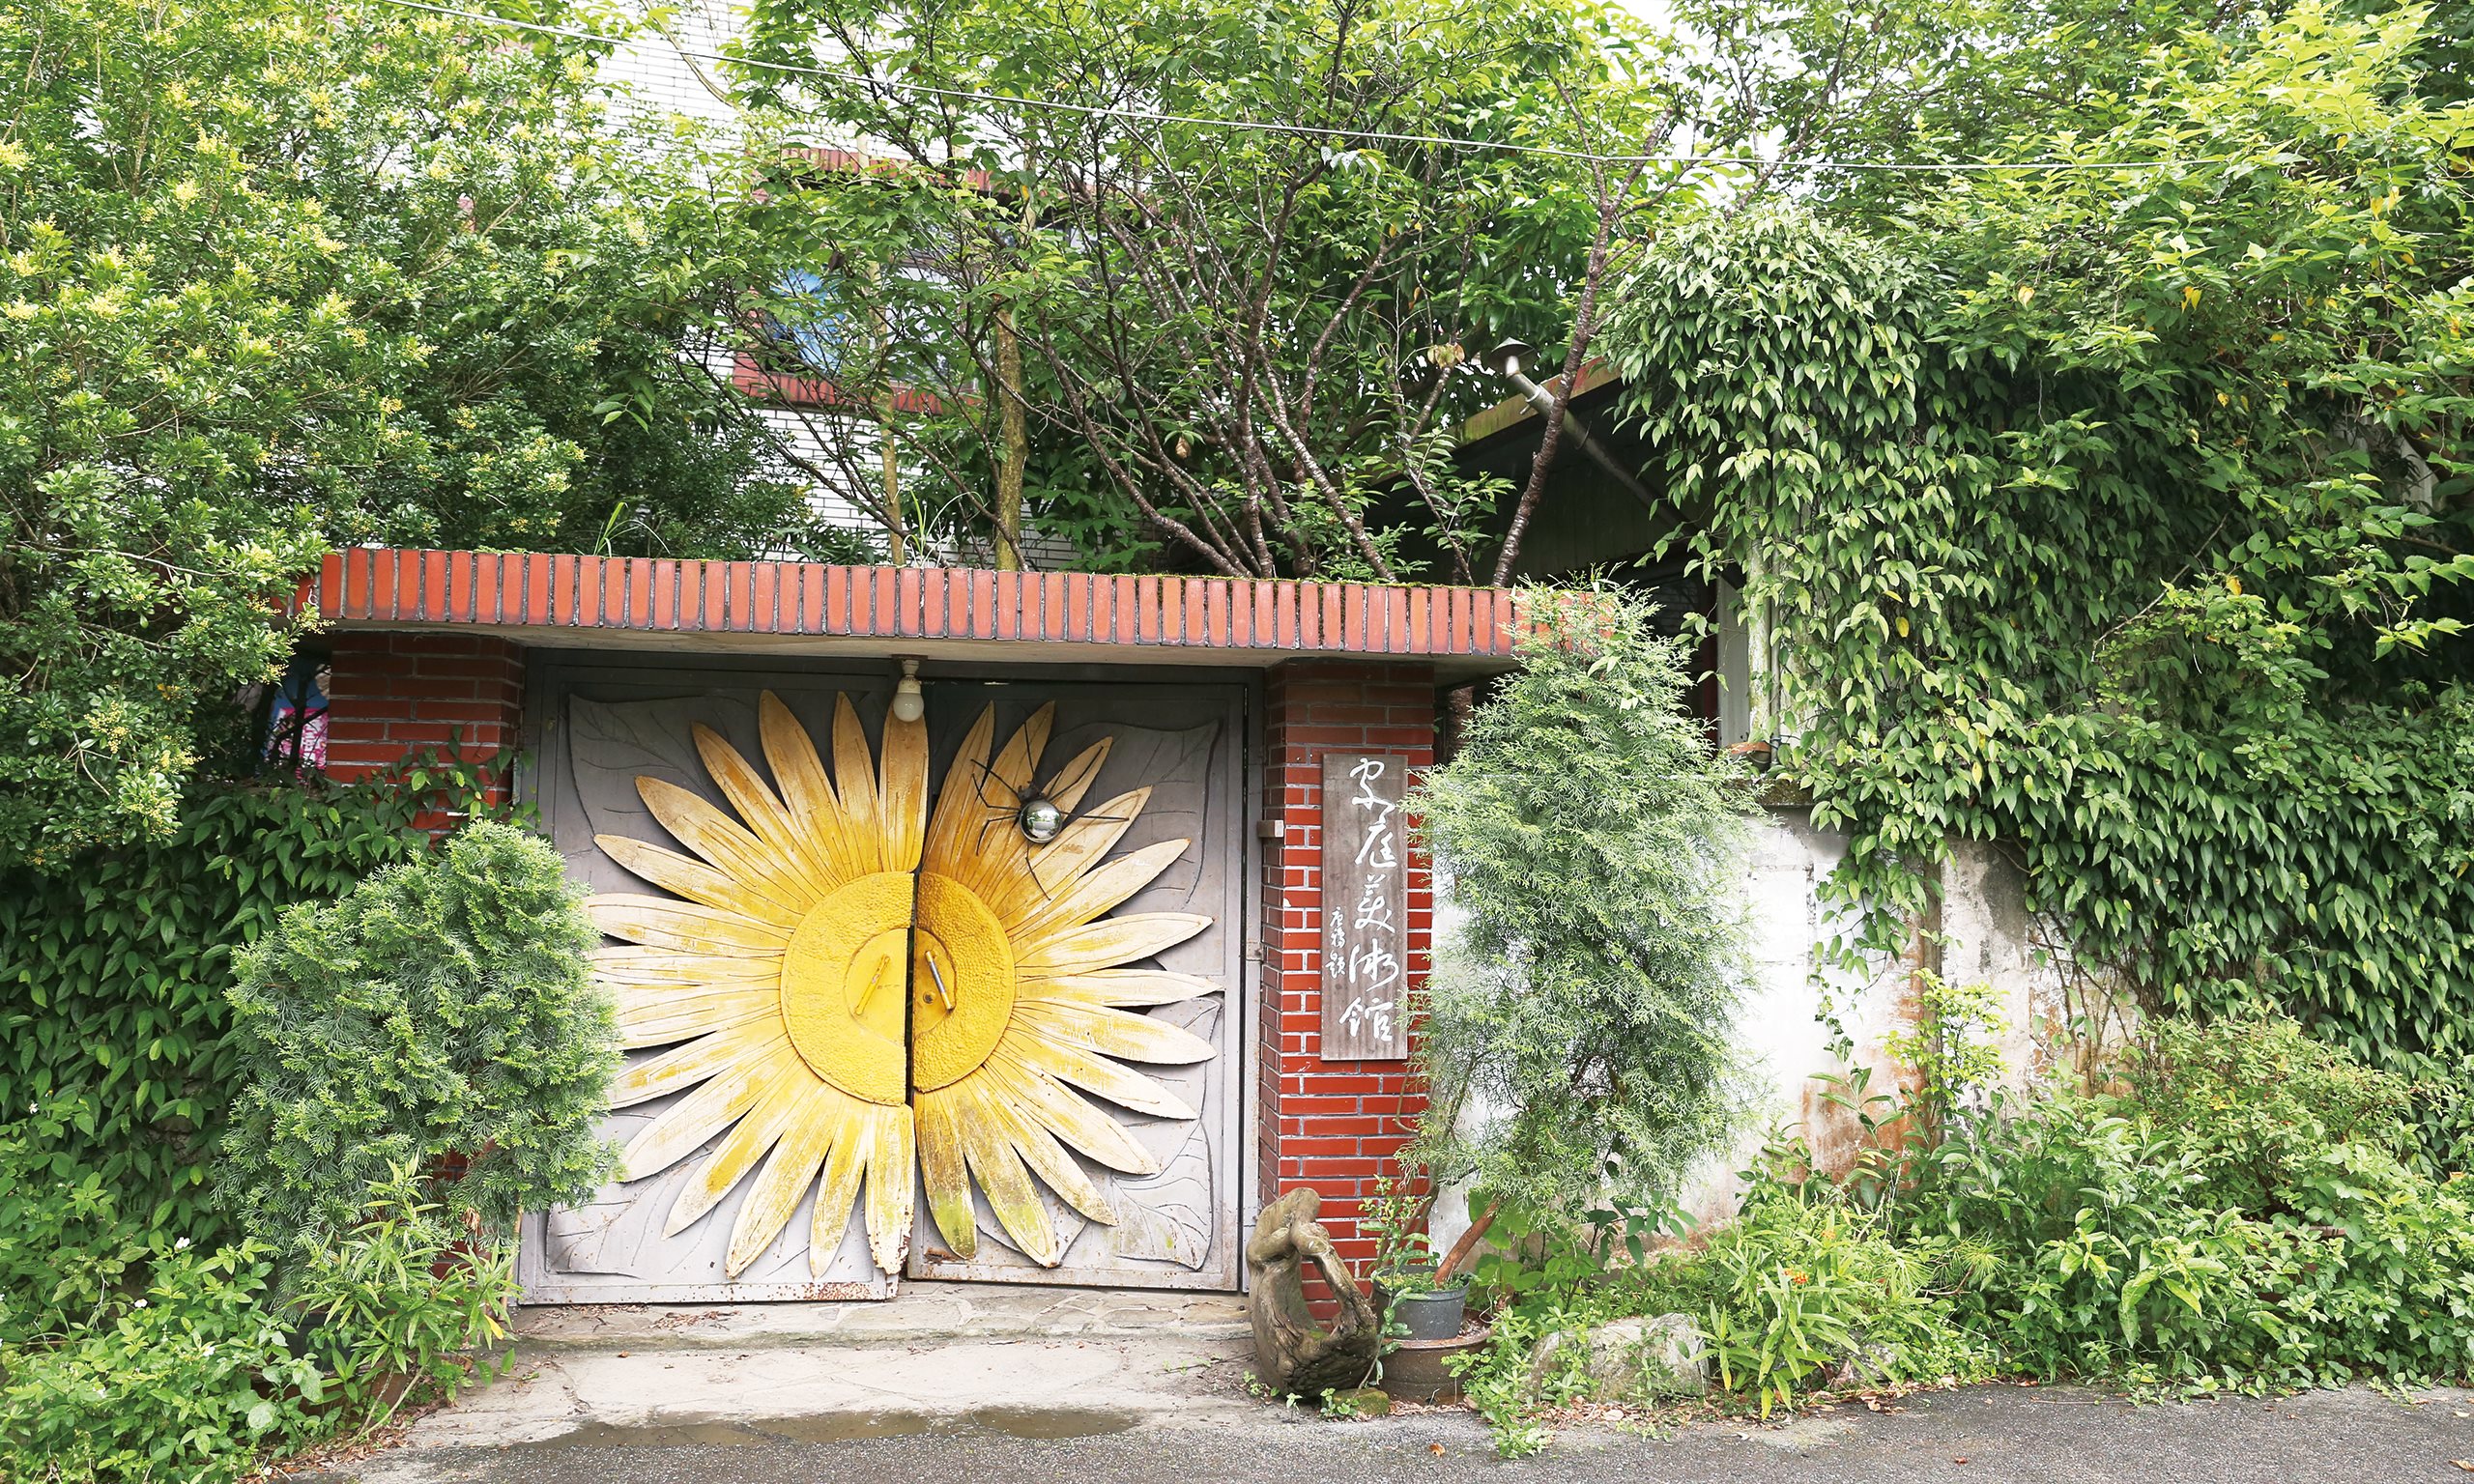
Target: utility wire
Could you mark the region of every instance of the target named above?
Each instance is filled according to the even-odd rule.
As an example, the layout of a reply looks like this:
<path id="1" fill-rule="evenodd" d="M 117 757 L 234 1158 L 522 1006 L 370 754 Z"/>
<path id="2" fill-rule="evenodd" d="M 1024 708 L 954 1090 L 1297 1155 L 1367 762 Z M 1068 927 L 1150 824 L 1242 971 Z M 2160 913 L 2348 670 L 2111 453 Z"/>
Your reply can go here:
<path id="1" fill-rule="evenodd" d="M 663 38 L 683 58 L 954 100 L 1092 117 L 1328 139 L 1484 151 L 1621 165 L 1650 164 L 1718 165 L 1877 173 L 2034 172 L 2165 170 L 2228 161 L 2229 157 L 2135 160 L 1914 161 L 1782 160 L 1755 156 L 1725 156 L 1686 153 L 1617 154 L 1514 142 L 1337 128 L 1238 118 L 1214 118 L 1122 106 L 1091 105 L 908 82 L 825 68 L 762 61 L 690 48 Z M 527 21 L 417 0 L 374 0 L 379 4 L 511 30 L 617 46 L 638 44 L 640 39 Z"/>

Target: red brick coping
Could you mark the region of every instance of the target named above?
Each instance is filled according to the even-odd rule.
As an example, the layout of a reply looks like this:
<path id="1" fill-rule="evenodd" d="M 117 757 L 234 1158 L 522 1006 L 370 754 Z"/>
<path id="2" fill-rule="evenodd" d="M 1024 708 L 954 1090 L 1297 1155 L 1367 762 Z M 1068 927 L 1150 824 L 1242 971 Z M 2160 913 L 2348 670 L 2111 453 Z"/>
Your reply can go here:
<path id="1" fill-rule="evenodd" d="M 1110 645 L 1192 651 L 1187 660 L 1269 664 L 1296 656 L 1377 655 L 1436 661 L 1448 669 L 1501 669 L 1511 659 L 1522 624 L 1515 593 L 1495 589 L 923 568 L 860 567 L 795 562 L 732 562 L 398 549 L 359 549 L 329 555 L 298 599 L 338 628 L 487 628 L 529 642 L 623 645 L 620 634 L 773 637 L 873 641 L 932 640 Z"/>

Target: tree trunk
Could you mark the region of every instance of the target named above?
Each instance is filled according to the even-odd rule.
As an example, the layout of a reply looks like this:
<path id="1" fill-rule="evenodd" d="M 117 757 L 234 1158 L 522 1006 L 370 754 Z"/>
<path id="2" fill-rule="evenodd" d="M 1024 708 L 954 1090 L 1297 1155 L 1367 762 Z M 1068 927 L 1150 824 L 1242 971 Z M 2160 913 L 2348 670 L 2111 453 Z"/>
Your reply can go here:
<path id="1" fill-rule="evenodd" d="M 1021 562 L 1020 550 L 1027 447 L 1027 438 L 1023 409 L 1022 357 L 1011 307 L 999 311 L 995 319 L 1000 431 L 1003 451 L 997 469 L 995 567 L 1002 571 L 1020 570 Z"/>
<path id="2" fill-rule="evenodd" d="M 1468 1260 L 1493 1224 L 1500 1211 L 1500 1201 L 1490 1201 L 1484 1210 L 1459 1237 L 1438 1264 L 1434 1280 L 1438 1287 L 1447 1284 L 1452 1275 Z"/>

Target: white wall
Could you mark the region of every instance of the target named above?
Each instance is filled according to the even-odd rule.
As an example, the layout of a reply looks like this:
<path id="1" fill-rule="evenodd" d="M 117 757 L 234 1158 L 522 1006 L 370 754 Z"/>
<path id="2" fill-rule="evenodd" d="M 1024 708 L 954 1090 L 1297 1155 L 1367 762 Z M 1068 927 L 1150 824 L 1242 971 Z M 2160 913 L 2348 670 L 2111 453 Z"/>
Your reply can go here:
<path id="1" fill-rule="evenodd" d="M 1681 1199 L 1688 1212 L 1705 1223 L 1731 1214 L 1740 1185 L 1737 1176 L 1774 1132 L 1800 1130 L 1824 1160 L 1841 1159 L 1852 1151 L 1855 1128 L 1825 1102 L 1815 1073 L 1847 1071 L 1828 1049 L 1840 1027 L 1855 1041 L 1858 1063 L 1879 1063 L 1876 1085 L 1892 1076 L 1880 1043 L 1898 1024 L 1895 978 L 1854 975 L 1827 964 L 1824 946 L 1854 924 L 1823 904 L 1819 888 L 1845 854 L 1844 837 L 1813 829 L 1803 810 L 1769 810 L 1753 820 L 1740 875 L 1740 897 L 1748 933 L 1753 980 L 1738 1013 L 1737 1029 L 1748 1095 L 1738 1137 L 1727 1153 L 1706 1159 L 1687 1181 Z"/>
<path id="2" fill-rule="evenodd" d="M 2021 1087 L 2048 1070 L 2055 1052 L 2068 1043 L 2071 1035 L 2061 975 L 2041 949 L 2025 902 L 2025 882 L 2018 869 L 1993 844 L 1962 841 L 1944 871 L 1942 978 L 1952 985 L 1989 984 L 1997 992 L 2003 1028 L 1998 1039 L 2010 1087 Z"/>
<path id="3" fill-rule="evenodd" d="M 1870 1091 L 1894 1093 L 1901 1074 L 1886 1042 L 1913 1023 L 1915 1009 L 1905 963 L 1884 959 L 1856 974 L 1830 965 L 1827 943 L 1854 925 L 1822 902 L 1821 884 L 1847 853 L 1845 836 L 1813 828 L 1803 809 L 1769 809 L 1754 819 L 1740 869 L 1740 899 L 1749 933 L 1752 979 L 1736 1022 L 1749 1092 L 1744 1119 L 1732 1149 L 1705 1160 L 1687 1180 L 1681 1201 L 1698 1221 L 1719 1221 L 1732 1213 L 1740 1188 L 1737 1176 L 1774 1132 L 1799 1132 L 1824 1166 L 1844 1167 L 1863 1133 L 1853 1113 L 1830 1103 L 1819 1075 L 1846 1076 L 1856 1067 L 1872 1068 Z M 1944 877 L 1942 974 L 1952 984 L 1991 983 L 1999 993 L 2004 1030 L 1999 1041 L 2008 1081 L 2019 1085 L 2039 1071 L 2060 1033 L 2058 976 L 2040 961 L 2016 871 L 1990 846 L 1961 842 Z M 1430 1227 L 1439 1244 L 1448 1245 L 1467 1224 L 1465 1191 L 1448 1191 L 1438 1200 Z M 1438 880 L 1436 927 L 1439 940 L 1452 928 L 1453 911 Z M 1841 1062 L 1831 1048 L 1841 1030 L 1851 1042 L 1852 1062 Z"/>
<path id="4" fill-rule="evenodd" d="M 1772 809 L 1755 821 L 1742 875 L 1755 981 L 1737 1020 L 1752 1091 L 1743 1129 L 1728 1157 L 1708 1160 L 1687 1184 L 1683 1202 L 1702 1221 L 1730 1213 L 1740 1186 L 1737 1176 L 1773 1132 L 1798 1132 L 1823 1167 L 1842 1169 L 1864 1136 L 1854 1111 L 1830 1101 L 1822 1075 L 1848 1077 L 1860 1067 L 1872 1070 L 1867 1092 L 1895 1094 L 1905 1071 L 1888 1051 L 1889 1040 L 1913 1028 L 1917 1013 L 1907 964 L 1900 958 L 1877 958 L 1858 973 L 1832 966 L 1827 945 L 1855 925 L 1821 901 L 1821 883 L 1845 856 L 1846 837 L 1811 827 L 1807 810 Z M 2008 1086 L 2024 1086 L 2041 1071 L 2059 1032 L 2057 978 L 2034 944 L 2020 875 L 1990 844 L 1957 841 L 1943 879 L 1942 978 L 1953 985 L 1990 984 L 1998 993 L 2001 1026 L 1996 1038 Z M 1852 1044 L 1844 1062 L 1831 1049 L 1840 1030 Z"/>

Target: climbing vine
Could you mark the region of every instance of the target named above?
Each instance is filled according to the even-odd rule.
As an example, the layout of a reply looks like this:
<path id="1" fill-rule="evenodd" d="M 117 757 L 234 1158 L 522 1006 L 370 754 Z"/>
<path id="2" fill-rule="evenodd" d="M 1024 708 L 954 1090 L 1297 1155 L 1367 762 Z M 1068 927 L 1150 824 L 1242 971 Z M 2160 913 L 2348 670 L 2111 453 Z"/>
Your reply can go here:
<path id="1" fill-rule="evenodd" d="M 14 1152 L 7 1167 L 55 1192 L 88 1191 L 95 1206 L 159 1233 L 208 1236 L 216 1222 L 207 1206 L 208 1152 L 223 1126 L 237 1084 L 239 1053 L 227 1037 L 235 952 L 270 931 L 286 905 L 336 897 L 375 870 L 418 855 L 431 842 L 425 824 L 482 803 L 492 777 L 485 767 L 453 761 L 409 763 L 394 776 L 349 787 L 317 781 L 204 785 L 185 803 L 176 832 L 165 841 L 86 852 L 54 874 L 23 868 L 0 874 L 0 1139 Z"/>
<path id="2" fill-rule="evenodd" d="M 2458 679 L 2467 661 L 2474 288 L 2473 111 L 2419 89 L 2422 11 L 2349 19 L 2308 3 L 2241 35 L 2183 37 L 2152 53 L 2110 131 L 2010 141 L 2007 157 L 2174 160 L 2154 170 L 1980 174 L 1895 194 L 1710 216 L 1663 234 L 1625 286 L 1601 344 L 1628 381 L 1630 415 L 1657 452 L 1694 560 L 1736 579 L 1776 672 L 1778 768 L 1853 844 L 1832 890 L 1870 908 L 1858 951 L 1899 948 L 1952 837 L 2004 842 L 2027 870 L 2031 908 L 2058 921 L 2078 960 L 2153 1005 L 2215 1009 L 2263 992 L 2383 1067 L 2474 1086 L 2474 702 Z"/>

